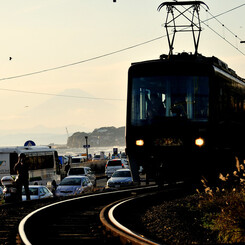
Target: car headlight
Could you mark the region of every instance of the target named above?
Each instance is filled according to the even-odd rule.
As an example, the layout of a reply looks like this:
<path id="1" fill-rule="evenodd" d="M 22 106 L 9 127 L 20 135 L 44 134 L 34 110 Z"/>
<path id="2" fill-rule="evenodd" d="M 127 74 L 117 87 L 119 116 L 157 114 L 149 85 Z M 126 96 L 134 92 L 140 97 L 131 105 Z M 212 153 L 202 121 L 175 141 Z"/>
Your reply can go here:
<path id="1" fill-rule="evenodd" d="M 110 181 L 107 181 L 107 186 L 110 187 L 114 184 Z"/>
<path id="2" fill-rule="evenodd" d="M 82 188 L 78 187 L 77 187 L 74 192 L 75 195 L 83 193 L 82 192 Z"/>
<path id="3" fill-rule="evenodd" d="M 205 143 L 204 139 L 200 137 L 196 139 L 195 140 L 195 145 L 199 147 L 202 147 Z"/>

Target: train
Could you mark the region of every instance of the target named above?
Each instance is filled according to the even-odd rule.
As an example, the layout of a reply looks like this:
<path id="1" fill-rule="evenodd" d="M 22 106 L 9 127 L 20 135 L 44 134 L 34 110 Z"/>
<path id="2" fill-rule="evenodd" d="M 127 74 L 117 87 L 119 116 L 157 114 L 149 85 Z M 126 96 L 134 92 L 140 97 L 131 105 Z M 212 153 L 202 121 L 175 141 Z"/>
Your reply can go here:
<path id="1" fill-rule="evenodd" d="M 132 63 L 128 71 L 127 109 L 126 130 L 126 149 L 134 181 L 139 182 L 140 178 L 138 172 L 140 165 L 145 170 L 147 182 L 152 179 L 160 184 L 181 181 L 198 183 L 202 177 L 215 181 L 220 173 L 226 173 L 234 168 L 235 156 L 241 161 L 244 161 L 245 147 L 245 80 L 237 75 L 235 71 L 229 68 L 227 64 L 216 57 L 207 57 L 200 54 L 183 53 L 171 55 L 161 55 L 159 59 Z"/>

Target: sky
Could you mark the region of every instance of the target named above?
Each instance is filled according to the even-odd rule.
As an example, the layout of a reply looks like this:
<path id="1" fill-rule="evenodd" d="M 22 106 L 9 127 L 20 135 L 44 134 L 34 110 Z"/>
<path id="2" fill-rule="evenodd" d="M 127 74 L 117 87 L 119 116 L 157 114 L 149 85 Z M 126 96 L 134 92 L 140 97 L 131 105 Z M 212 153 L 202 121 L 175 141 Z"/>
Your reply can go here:
<path id="1" fill-rule="evenodd" d="M 67 137 L 78 131 L 92 132 L 94 128 L 106 126 L 125 127 L 126 115 L 127 73 L 131 63 L 151 59 L 157 59 L 162 54 L 168 54 L 168 45 L 164 26 L 166 15 L 166 9 L 162 8 L 160 12 L 156 8 L 164 1 L 154 0 L 118 0 L 114 4 L 113 0 L 12 0 L 1 2 L 0 11 L 0 27 L 1 31 L 0 48 L 0 94 L 1 108 L 0 131 L 0 145 L 23 145 L 25 140 L 34 140 L 37 144 L 66 143 Z M 245 5 L 244 0 L 206 0 L 210 11 L 200 8 L 200 18 L 204 21 L 198 52 L 206 56 L 215 56 L 227 63 L 240 77 L 245 77 L 245 43 L 241 45 L 240 40 L 245 40 Z M 193 52 L 193 42 L 180 33 L 176 38 L 176 44 L 174 52 Z"/>

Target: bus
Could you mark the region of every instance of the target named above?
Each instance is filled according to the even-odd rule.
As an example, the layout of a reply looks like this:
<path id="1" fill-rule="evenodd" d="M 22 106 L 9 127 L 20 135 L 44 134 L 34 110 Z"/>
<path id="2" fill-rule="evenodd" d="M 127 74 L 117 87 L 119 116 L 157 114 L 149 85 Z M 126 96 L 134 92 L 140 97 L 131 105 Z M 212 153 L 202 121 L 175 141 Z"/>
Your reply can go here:
<path id="1" fill-rule="evenodd" d="M 58 159 L 58 155 L 57 151 L 48 146 L 18 146 L 16 147 L 0 147 L 0 180 L 4 176 L 16 176 L 17 173 L 14 170 L 14 166 L 18 160 L 18 156 L 23 152 L 26 156 L 26 161 L 29 167 L 29 184 L 47 185 L 51 187 L 52 180 L 58 183 L 61 181 L 62 167 Z"/>

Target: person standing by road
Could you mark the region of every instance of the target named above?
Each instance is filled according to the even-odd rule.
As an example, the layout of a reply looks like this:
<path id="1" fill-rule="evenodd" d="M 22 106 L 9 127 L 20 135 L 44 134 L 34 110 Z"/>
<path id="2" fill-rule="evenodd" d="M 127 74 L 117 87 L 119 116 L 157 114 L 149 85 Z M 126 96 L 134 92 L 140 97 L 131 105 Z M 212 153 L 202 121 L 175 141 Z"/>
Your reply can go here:
<path id="1" fill-rule="evenodd" d="M 28 169 L 28 165 L 26 162 L 26 157 L 24 153 L 21 153 L 19 156 L 18 161 L 15 165 L 14 167 L 14 171 L 18 172 L 17 173 L 16 183 L 17 193 L 18 198 L 17 199 L 18 201 L 22 201 L 22 187 L 23 185 L 25 190 L 26 196 L 26 200 L 30 200 L 29 185 L 29 178 Z"/>

